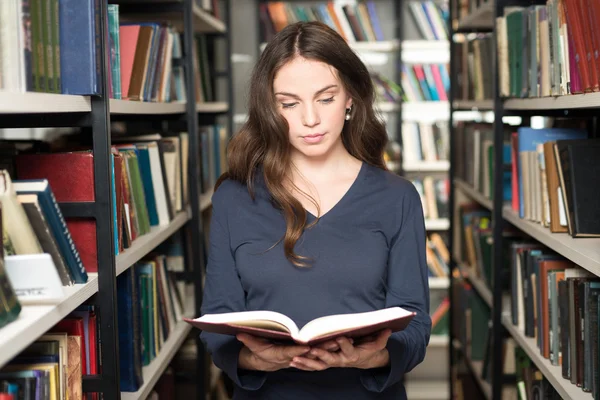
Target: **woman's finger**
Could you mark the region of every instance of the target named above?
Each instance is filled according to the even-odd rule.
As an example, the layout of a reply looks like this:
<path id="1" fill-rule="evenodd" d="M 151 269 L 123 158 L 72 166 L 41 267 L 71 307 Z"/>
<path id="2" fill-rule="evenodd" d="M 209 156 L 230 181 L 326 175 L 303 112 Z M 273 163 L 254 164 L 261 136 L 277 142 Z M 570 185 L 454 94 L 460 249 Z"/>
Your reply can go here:
<path id="1" fill-rule="evenodd" d="M 323 370 L 328 368 L 327 364 L 317 359 L 313 360 L 305 357 L 295 357 L 292 361 L 292 366 L 301 366 L 308 369 L 304 370 L 311 370 L 318 371 Z"/>
<path id="2" fill-rule="evenodd" d="M 354 346 L 353 345 L 349 340 L 349 339 L 345 337 L 341 337 L 337 339 L 338 343 L 342 352 L 345 356 L 350 357 L 354 354 L 355 350 Z"/>
<path id="3" fill-rule="evenodd" d="M 340 366 L 340 354 L 327 351 L 320 349 L 313 349 L 309 354 L 315 357 L 326 364 L 331 367 Z"/>

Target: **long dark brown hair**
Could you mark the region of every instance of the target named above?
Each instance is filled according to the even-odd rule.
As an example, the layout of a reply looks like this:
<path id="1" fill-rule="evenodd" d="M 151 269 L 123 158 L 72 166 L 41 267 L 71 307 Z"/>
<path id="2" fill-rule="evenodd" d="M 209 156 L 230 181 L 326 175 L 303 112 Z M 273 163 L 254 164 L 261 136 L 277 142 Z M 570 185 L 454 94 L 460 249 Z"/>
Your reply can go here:
<path id="1" fill-rule="evenodd" d="M 344 146 L 352 156 L 372 166 L 386 169 L 383 155 L 388 139 L 384 123 L 376 115 L 373 109 L 375 92 L 369 72 L 364 64 L 338 33 L 324 24 L 317 22 L 299 22 L 288 26 L 275 35 L 267 45 L 254 68 L 250 84 L 248 111 L 248 119 L 237 134 L 233 136 L 227 148 L 228 170 L 216 182 L 215 191 L 223 180 L 232 179 L 246 185 L 251 196 L 254 197 L 254 178 L 258 168 L 262 166 L 264 181 L 274 204 L 282 210 L 286 223 L 286 231 L 283 239 L 285 256 L 296 266 L 306 265 L 306 258 L 294 252 L 294 247 L 306 227 L 307 213 L 300 201 L 295 198 L 289 190 L 291 171 L 291 145 L 289 139 L 289 127 L 286 120 L 278 111 L 273 86 L 273 81 L 279 69 L 296 56 L 325 63 L 335 68 L 346 92 L 352 97 L 351 119 L 345 123 L 341 135 Z"/>

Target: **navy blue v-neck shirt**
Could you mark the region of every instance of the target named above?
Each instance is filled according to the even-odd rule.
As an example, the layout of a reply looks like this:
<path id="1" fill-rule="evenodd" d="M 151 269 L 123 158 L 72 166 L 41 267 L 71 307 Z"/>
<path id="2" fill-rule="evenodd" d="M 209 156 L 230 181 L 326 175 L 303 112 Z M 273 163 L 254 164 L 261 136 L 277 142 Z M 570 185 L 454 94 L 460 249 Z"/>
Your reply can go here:
<path id="1" fill-rule="evenodd" d="M 288 316 L 301 328 L 312 319 L 333 314 L 367 312 L 396 305 L 417 313 L 405 331 L 393 333 L 386 344 L 391 358 L 389 367 L 367 370 L 348 368 L 335 368 L 311 372 L 288 368 L 273 372 L 247 371 L 238 368 L 238 354 L 243 345 L 233 336 L 202 332 L 201 337 L 215 364 L 236 383 L 234 399 L 288 399 L 292 400 L 329 399 L 406 399 L 402 376 L 423 360 L 430 335 L 428 271 L 426 263 L 426 235 L 421 201 L 417 191 L 409 181 L 392 173 L 363 163 L 355 181 L 339 202 L 319 219 L 316 225 L 304 231 L 295 248 L 296 252 L 313 260 L 310 267 L 297 268 L 285 258 L 282 240 L 285 230 L 285 222 L 282 212 L 273 206 L 261 174 L 257 174 L 254 201 L 245 185 L 231 180 L 224 181 L 214 194 L 207 271 L 201 314 L 259 310 L 278 311 Z M 308 224 L 316 219 L 309 212 Z"/>

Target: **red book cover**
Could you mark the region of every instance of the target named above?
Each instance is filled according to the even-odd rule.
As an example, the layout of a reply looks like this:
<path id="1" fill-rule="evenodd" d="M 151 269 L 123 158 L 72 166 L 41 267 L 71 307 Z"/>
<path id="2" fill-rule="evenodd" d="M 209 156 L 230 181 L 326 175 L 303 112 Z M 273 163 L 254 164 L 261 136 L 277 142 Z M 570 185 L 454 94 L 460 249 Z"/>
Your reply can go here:
<path id="1" fill-rule="evenodd" d="M 586 92 L 592 91 L 592 84 L 590 76 L 590 72 L 586 60 L 586 55 L 585 40 L 583 37 L 583 30 L 579 16 L 577 0 L 565 0 L 564 4 L 569 40 L 571 40 L 572 38 L 573 46 L 569 46 L 569 52 L 573 54 L 575 59 L 576 65 L 581 81 L 583 91 Z"/>
<path id="2" fill-rule="evenodd" d="M 21 154 L 16 157 L 16 171 L 18 179 L 47 179 L 58 202 L 91 202 L 95 201 L 94 182 L 93 155 L 91 151 L 57 153 L 47 154 Z M 96 225 L 94 218 L 65 218 L 67 225 L 85 268 L 87 272 L 98 272 L 97 256 Z M 122 196 L 121 180 L 123 159 L 115 156 L 115 172 L 117 201 L 118 205 Z M 120 207 L 117 207 L 117 217 L 121 218 Z"/>

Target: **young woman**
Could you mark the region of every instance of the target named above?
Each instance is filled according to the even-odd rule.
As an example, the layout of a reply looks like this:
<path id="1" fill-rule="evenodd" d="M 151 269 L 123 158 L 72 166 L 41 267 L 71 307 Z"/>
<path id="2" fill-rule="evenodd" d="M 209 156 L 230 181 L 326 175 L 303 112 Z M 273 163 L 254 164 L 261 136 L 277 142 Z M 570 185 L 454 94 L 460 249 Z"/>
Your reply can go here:
<path id="1" fill-rule="evenodd" d="M 287 27 L 275 36 L 262 53 L 251 78 L 248 121 L 231 141 L 228 148 L 229 171 L 220 178 L 214 194 L 209 253 L 202 314 L 255 310 L 279 311 L 292 318 L 300 328 L 314 318 L 334 314 L 363 312 L 398 306 L 417 313 L 405 331 L 393 333 L 382 331 L 368 342 L 354 345 L 352 340 L 343 337 L 316 347 L 278 345 L 249 335 L 231 336 L 202 332 L 201 337 L 216 363 L 236 384 L 234 399 L 354 399 L 406 399 L 402 380 L 404 375 L 423 360 L 430 335 L 429 294 L 425 249 L 426 237 L 420 196 L 410 182 L 387 171 L 382 157 L 388 139 L 385 127 L 373 111 L 374 91 L 368 70 L 343 39 L 334 31 L 321 23 L 297 23 Z"/>

